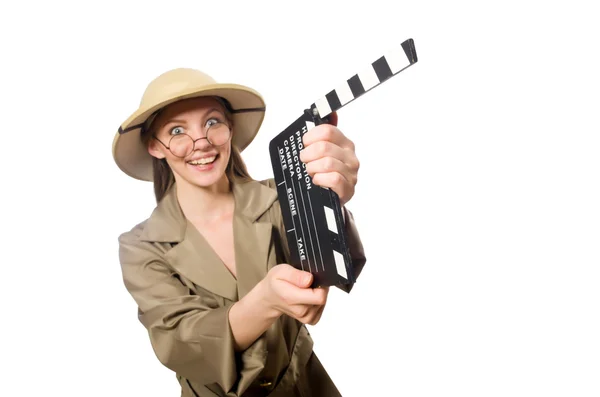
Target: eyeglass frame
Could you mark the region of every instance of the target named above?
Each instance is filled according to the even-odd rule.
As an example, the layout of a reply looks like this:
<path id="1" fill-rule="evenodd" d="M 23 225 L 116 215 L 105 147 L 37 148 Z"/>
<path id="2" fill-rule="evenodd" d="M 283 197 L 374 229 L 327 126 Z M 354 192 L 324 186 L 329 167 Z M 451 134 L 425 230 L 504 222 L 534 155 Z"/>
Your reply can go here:
<path id="1" fill-rule="evenodd" d="M 171 136 L 169 140 L 169 147 L 164 143 L 155 135 L 151 136 L 155 139 L 171 152 L 174 156 L 180 158 L 184 158 L 195 151 L 195 143 L 202 139 L 206 139 L 209 144 L 215 147 L 220 147 L 224 145 L 231 140 L 232 134 L 231 127 L 227 122 L 223 121 L 216 121 L 218 122 L 208 127 L 205 131 L 205 136 L 201 137 L 197 139 L 193 139 L 188 133 L 184 133 Z M 170 148 L 172 139 L 181 135 L 186 135 L 190 138 L 192 142 L 192 146 L 191 151 L 182 157 L 175 154 Z M 229 137 L 224 143 L 220 145 L 216 145 L 208 139 L 208 133 L 211 128 L 218 124 L 222 124 L 226 126 L 229 132 Z"/>

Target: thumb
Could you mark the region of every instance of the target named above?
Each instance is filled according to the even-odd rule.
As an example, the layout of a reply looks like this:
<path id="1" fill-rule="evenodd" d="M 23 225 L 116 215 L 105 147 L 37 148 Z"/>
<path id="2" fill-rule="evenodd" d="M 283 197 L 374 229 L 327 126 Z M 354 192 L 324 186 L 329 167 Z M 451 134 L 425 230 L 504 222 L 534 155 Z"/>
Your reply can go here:
<path id="1" fill-rule="evenodd" d="M 282 279 L 298 287 L 303 288 L 310 286 L 313 280 L 313 275 L 309 272 L 298 269 L 292 266 L 286 266 L 281 268 L 286 270 L 281 272 L 278 278 Z"/>
<path id="2" fill-rule="evenodd" d="M 312 283 L 313 279 L 313 277 L 312 273 L 304 271 L 300 271 L 300 273 L 298 277 L 298 281 L 297 286 L 300 287 L 305 288 L 309 287 Z"/>

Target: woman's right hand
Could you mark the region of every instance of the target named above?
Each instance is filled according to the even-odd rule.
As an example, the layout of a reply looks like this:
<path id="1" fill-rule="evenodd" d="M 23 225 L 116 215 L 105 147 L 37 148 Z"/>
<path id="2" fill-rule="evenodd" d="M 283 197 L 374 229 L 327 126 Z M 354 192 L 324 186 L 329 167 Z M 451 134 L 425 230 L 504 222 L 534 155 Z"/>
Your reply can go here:
<path id="1" fill-rule="evenodd" d="M 229 312 L 229 319 L 232 332 L 234 338 L 236 351 L 244 351 L 250 346 L 283 314 L 290 316 L 305 324 L 315 325 L 319 320 L 326 304 L 329 287 L 319 288 L 310 288 L 313 278 L 311 273 L 299 270 L 288 264 L 281 264 L 273 267 L 261 281 L 247 294 L 241 299 L 233 304 Z"/>
<path id="2" fill-rule="evenodd" d="M 272 268 L 261 282 L 257 286 L 261 299 L 267 310 L 279 314 L 285 314 L 292 317 L 305 324 L 315 325 L 319 321 L 327 300 L 329 287 L 310 288 L 313 278 L 311 273 L 297 269 L 291 265 L 285 264 L 280 264 Z"/>

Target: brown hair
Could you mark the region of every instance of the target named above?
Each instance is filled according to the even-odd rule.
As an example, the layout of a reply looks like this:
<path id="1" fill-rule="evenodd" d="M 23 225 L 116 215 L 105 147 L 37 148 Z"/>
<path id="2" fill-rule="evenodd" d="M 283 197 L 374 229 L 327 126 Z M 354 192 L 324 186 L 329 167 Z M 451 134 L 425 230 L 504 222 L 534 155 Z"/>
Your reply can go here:
<path id="1" fill-rule="evenodd" d="M 154 191 L 157 203 L 162 200 L 175 181 L 173 173 L 165 158 L 159 159 L 153 156 L 152 162 L 154 185 Z M 226 168 L 225 173 L 230 183 L 234 183 L 247 182 L 253 180 L 248 171 L 245 163 L 238 148 L 231 142 L 231 151 L 229 160 Z M 156 133 L 153 121 L 157 119 L 155 117 L 148 128 L 142 128 L 141 140 L 147 148 Z M 225 116 L 231 128 L 234 129 L 233 119 L 228 102 L 221 98 L 215 97 L 223 106 L 225 110 Z"/>

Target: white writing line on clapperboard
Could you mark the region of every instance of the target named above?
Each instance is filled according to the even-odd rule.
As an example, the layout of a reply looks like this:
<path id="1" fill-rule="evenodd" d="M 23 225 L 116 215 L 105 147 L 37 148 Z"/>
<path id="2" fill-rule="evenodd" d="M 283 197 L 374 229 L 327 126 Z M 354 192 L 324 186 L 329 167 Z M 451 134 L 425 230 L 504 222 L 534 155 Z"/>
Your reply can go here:
<path id="1" fill-rule="evenodd" d="M 293 201 L 293 198 L 290 198 L 291 193 L 288 193 L 287 182 L 286 184 L 285 174 L 284 176 L 284 180 L 278 184 L 277 183 L 277 187 L 282 186 L 280 185 L 285 184 L 286 194 L 287 192 L 288 198 L 288 202 L 292 216 L 292 222 L 293 220 L 293 216 L 297 215 L 296 214 L 295 205 Z M 284 151 L 278 147 L 278 151 L 280 152 L 280 161 L 284 161 L 281 163 L 282 169 L 283 174 L 284 170 L 288 167 L 285 164 L 285 158 L 282 153 Z M 295 224 L 293 228 L 286 231 L 288 233 L 295 231 Z"/>
<path id="2" fill-rule="evenodd" d="M 294 220 L 294 216 L 296 213 L 295 205 L 291 203 L 298 203 L 297 196 L 294 183 L 293 184 L 294 165 L 293 163 L 295 158 L 297 161 L 297 151 L 294 149 L 290 154 L 290 146 L 288 143 L 288 138 L 284 142 L 287 164 L 290 171 L 290 176 L 292 188 L 291 191 L 288 187 L 286 182 L 286 191 L 288 194 L 288 203 L 290 206 L 290 210 L 292 213 L 292 220 Z M 299 258 L 304 271 L 304 267 L 302 263 L 303 260 L 307 261 L 310 272 L 311 270 L 310 261 L 305 254 L 305 248 L 306 240 L 301 219 L 299 220 L 302 237 L 300 239 L 295 231 L 296 242 Z M 293 195 L 293 202 L 290 198 L 290 195 Z M 294 230 L 297 228 L 294 221 Z M 287 176 L 284 172 L 284 180 Z M 292 153 L 294 154 L 294 158 L 292 158 Z"/>
<path id="3" fill-rule="evenodd" d="M 286 194 L 288 201 L 288 205 L 290 209 L 290 212 L 292 216 L 292 223 L 293 221 L 293 216 L 296 216 L 297 213 L 296 210 L 294 197 L 292 196 L 291 189 L 287 187 L 287 181 L 285 177 L 285 171 L 283 170 L 287 169 L 285 162 L 285 158 L 283 154 L 283 149 L 277 149 L 281 152 L 280 155 L 280 161 L 284 161 L 281 163 L 282 171 L 284 174 L 284 180 L 277 185 L 278 186 L 285 184 L 284 189 L 285 187 Z M 295 223 L 294 228 L 287 230 L 288 233 L 295 230 Z"/>
<path id="4" fill-rule="evenodd" d="M 322 256 L 322 251 L 320 245 L 320 240 L 317 228 L 317 224 L 314 215 L 314 210 L 312 204 L 311 196 L 309 192 L 307 192 L 313 223 L 315 229 L 315 233 L 317 236 L 317 240 L 318 250 L 320 255 L 322 270 L 325 271 L 324 266 L 324 262 Z M 310 181 L 312 181 L 308 177 L 305 165 L 303 163 L 303 167 L 305 174 L 305 181 L 307 185 L 307 191 L 311 189 Z M 310 123 L 311 128 L 315 125 L 307 120 L 306 124 L 302 130 L 302 136 L 308 131 L 308 126 Z"/>
<path id="5" fill-rule="evenodd" d="M 306 194 L 310 200 L 310 195 L 308 191 L 312 187 L 310 184 L 310 178 L 306 172 L 305 164 L 301 163 L 298 156 L 294 156 L 294 161 L 298 164 L 296 168 L 298 175 L 297 180 L 300 188 L 303 180 L 306 184 L 307 189 Z M 315 271 L 318 271 L 318 263 L 315 252 L 310 223 L 308 220 L 307 207 L 304 200 L 304 196 L 301 189 L 301 195 L 302 205 L 305 217 L 307 220 L 307 225 L 310 241 L 310 248 L 313 254 L 313 259 L 315 266 Z M 295 131 L 295 136 L 291 136 L 292 142 L 292 149 L 295 151 L 301 151 L 303 147 L 301 131 Z M 316 225 L 314 221 L 314 217 L 311 207 L 310 211 L 313 216 L 313 223 L 316 233 Z M 302 126 L 302 131 L 306 133 L 306 126 Z M 304 174 L 302 173 L 302 169 L 304 169 Z"/>
<path id="6" fill-rule="evenodd" d="M 288 204 L 290 207 L 290 211 L 294 228 L 287 231 L 287 232 L 294 231 L 294 235 L 296 240 L 296 245 L 298 241 L 298 236 L 296 232 L 296 227 L 294 217 L 296 214 L 295 207 L 292 211 L 292 203 L 290 203 L 290 197 L 289 199 L 290 191 L 287 186 L 286 175 L 285 168 L 286 170 L 286 160 L 283 154 L 283 149 L 277 148 L 280 155 L 280 164 L 282 169 L 283 181 L 278 186 L 282 183 L 286 184 L 285 185 L 286 192 L 288 195 Z M 301 264 L 302 270 L 305 270 L 302 261 L 302 257 L 300 257 Z"/>

